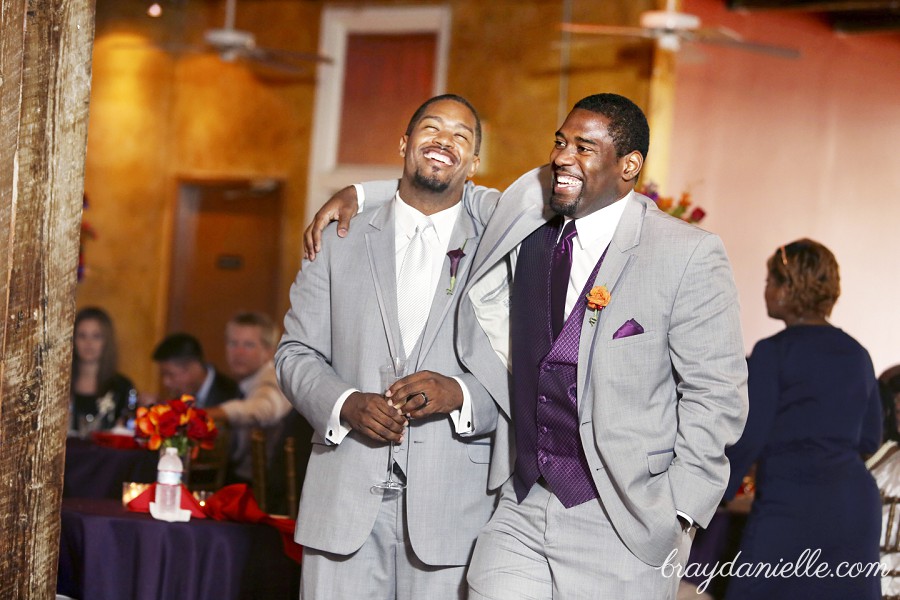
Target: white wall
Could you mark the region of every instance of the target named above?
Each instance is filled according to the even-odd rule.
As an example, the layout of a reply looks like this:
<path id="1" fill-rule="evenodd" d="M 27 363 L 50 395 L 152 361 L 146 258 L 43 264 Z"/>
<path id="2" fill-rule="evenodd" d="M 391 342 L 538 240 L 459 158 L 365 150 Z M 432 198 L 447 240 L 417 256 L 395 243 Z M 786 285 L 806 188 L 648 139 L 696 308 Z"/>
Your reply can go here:
<path id="1" fill-rule="evenodd" d="M 683 0 L 683 11 L 698 15 L 705 25 L 724 25 L 753 40 L 800 48 L 803 54 L 799 60 L 788 60 L 727 48 L 696 45 L 706 57 L 699 63 L 683 52 L 677 59 L 672 161 L 667 194 L 677 194 L 688 187 L 708 215 L 702 226 L 721 235 L 731 258 L 740 295 L 745 342 L 748 352 L 756 341 L 781 329 L 783 323 L 767 318 L 763 298 L 766 259 L 779 245 L 806 236 L 826 244 L 835 254 L 841 267 L 843 293 L 832 315 L 833 323 L 858 339 L 871 353 L 877 374 L 900 361 L 900 317 L 895 306 L 900 299 L 900 34 L 841 37 L 814 16 L 788 12 L 743 14 L 726 11 L 721 0 Z"/>

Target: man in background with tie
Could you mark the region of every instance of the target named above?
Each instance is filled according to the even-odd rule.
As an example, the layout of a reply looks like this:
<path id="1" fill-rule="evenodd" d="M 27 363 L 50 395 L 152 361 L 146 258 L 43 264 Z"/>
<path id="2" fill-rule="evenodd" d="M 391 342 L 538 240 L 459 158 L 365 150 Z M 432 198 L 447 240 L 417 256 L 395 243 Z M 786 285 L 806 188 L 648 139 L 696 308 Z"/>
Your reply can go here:
<path id="1" fill-rule="evenodd" d="M 578 101 L 556 134 L 549 165 L 527 172 L 496 200 L 497 191 L 480 188 L 466 198 L 482 220 L 490 219 L 459 302 L 457 345 L 461 360 L 492 394 L 500 408 L 489 487 L 502 487 L 498 508 L 479 537 L 468 575 L 470 598 L 486 600 L 627 598 L 675 600 L 680 567 L 686 563 L 695 525 L 706 526 L 719 504 L 730 474 L 725 448 L 738 440 L 747 416 L 746 371 L 735 285 L 721 239 L 661 212 L 652 200 L 633 191 L 649 146 L 649 128 L 643 112 L 631 100 L 615 94 L 597 94 Z M 386 181 L 363 185 L 366 207 L 384 201 Z M 341 214 L 340 227 L 346 228 L 346 206 L 331 202 L 318 213 L 315 223 Z"/>
<path id="2" fill-rule="evenodd" d="M 491 436 L 497 417 L 497 406 L 481 384 L 464 369 L 454 350 L 453 314 L 483 228 L 462 205 L 466 180 L 477 171 L 481 129 L 477 113 L 464 98 L 448 94 L 427 100 L 413 115 L 399 145 L 404 164 L 398 192 L 390 202 L 367 215 L 344 240 L 337 241 L 334 227 L 325 232 L 318 260 L 304 263 L 291 290 L 291 308 L 285 319 L 285 332 L 276 354 L 276 369 L 283 391 L 316 432 L 301 498 L 295 540 L 304 546 L 301 595 L 305 600 L 347 598 L 452 599 L 465 598 L 465 571 L 478 531 L 492 513 L 497 496 L 486 490 Z M 407 394 L 386 400 L 378 371 L 395 358 L 408 360 Z M 389 442 L 394 442 L 395 474 L 407 486 L 402 491 L 386 490 L 376 485 L 387 477 Z"/>

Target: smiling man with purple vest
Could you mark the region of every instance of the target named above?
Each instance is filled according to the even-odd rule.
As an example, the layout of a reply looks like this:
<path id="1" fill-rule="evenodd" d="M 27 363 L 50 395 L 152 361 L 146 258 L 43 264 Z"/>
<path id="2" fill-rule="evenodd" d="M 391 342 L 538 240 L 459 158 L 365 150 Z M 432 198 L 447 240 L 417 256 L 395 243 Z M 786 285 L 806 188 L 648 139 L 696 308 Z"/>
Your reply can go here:
<path id="1" fill-rule="evenodd" d="M 461 360 L 490 392 L 500 407 L 489 485 L 503 489 L 498 508 L 480 534 L 469 570 L 470 599 L 675 599 L 678 577 L 660 565 L 686 564 L 695 528 L 709 524 L 730 476 L 725 449 L 739 438 L 747 415 L 746 372 L 736 289 L 721 239 L 660 211 L 652 200 L 633 191 L 650 144 L 646 116 L 631 100 L 614 94 L 599 94 L 579 100 L 557 133 L 548 165 L 526 173 L 502 194 L 482 188 L 469 198 L 488 224 L 477 249 L 458 310 L 457 348 Z M 380 202 L 390 192 L 369 184 L 363 187 L 366 202 Z M 320 212 L 320 219 L 339 212 L 333 205 Z M 485 344 L 495 352 L 485 361 Z"/>

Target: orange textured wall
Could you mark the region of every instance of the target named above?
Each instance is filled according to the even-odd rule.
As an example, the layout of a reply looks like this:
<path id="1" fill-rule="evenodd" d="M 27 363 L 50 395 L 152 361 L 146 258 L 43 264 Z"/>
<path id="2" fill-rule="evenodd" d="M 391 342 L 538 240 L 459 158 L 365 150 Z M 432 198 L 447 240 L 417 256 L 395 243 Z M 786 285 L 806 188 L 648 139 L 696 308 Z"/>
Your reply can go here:
<path id="1" fill-rule="evenodd" d="M 279 268 L 282 305 L 286 310 L 288 290 L 299 264 L 308 165 L 315 84 L 313 76 L 297 79 L 261 79 L 239 64 L 225 64 L 213 56 L 184 51 L 176 53 L 155 48 L 155 42 L 168 42 L 175 47 L 198 42 L 203 29 L 223 23 L 223 2 L 180 3 L 154 22 L 133 6 L 113 0 L 98 0 L 86 185 L 91 204 L 85 215 L 100 236 L 86 243 L 88 273 L 78 289 L 78 305 L 98 304 L 109 309 L 117 324 L 123 371 L 133 377 L 140 389 L 156 390 L 156 372 L 149 358 L 154 345 L 165 333 L 172 228 L 179 179 L 230 178 L 276 178 L 284 180 L 283 263 Z M 607 41 L 572 47 L 569 69 L 560 69 L 560 35 L 555 26 L 563 17 L 563 0 L 454 0 L 447 90 L 467 96 L 480 111 L 487 127 L 482 173 L 476 179 L 485 185 L 505 186 L 524 171 L 547 160 L 559 120 L 575 101 L 592 92 L 611 91 L 629 96 L 646 109 L 649 105 L 652 48 L 645 43 Z M 314 53 L 317 48 L 322 2 L 257 0 L 237 3 L 237 27 L 254 31 L 260 45 Z M 582 22 L 636 23 L 641 11 L 655 4 L 651 0 L 610 2 L 574 1 L 572 18 Z M 387 5 L 409 4 L 384 1 L 346 4 Z M 396 146 L 396 136 L 385 143 Z"/>
<path id="2" fill-rule="evenodd" d="M 165 334 L 171 238 L 179 179 L 277 178 L 284 181 L 283 253 L 291 258 L 281 268 L 283 305 L 298 262 L 304 195 L 314 81 L 312 74 L 298 78 L 260 77 L 242 64 L 221 62 L 216 56 L 185 49 L 198 44 L 202 30 L 223 23 L 222 5 L 190 3 L 166 11 L 159 20 L 151 20 L 134 8 L 112 0 L 99 0 L 87 159 L 86 191 L 91 204 L 84 214 L 99 236 L 85 243 L 87 273 L 78 290 L 78 306 L 97 304 L 109 310 L 116 323 L 123 371 L 143 390 L 156 390 L 156 372 L 150 358 L 155 343 Z M 315 53 L 319 16 L 319 4 L 281 0 L 238 3 L 237 27 L 256 32 L 258 45 Z"/>

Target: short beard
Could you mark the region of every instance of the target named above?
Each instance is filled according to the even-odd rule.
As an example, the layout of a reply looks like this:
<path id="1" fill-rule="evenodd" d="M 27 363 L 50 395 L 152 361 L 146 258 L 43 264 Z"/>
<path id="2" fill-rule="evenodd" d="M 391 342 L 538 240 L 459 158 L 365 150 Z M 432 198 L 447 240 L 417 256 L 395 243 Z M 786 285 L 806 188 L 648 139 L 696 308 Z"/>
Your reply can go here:
<path id="1" fill-rule="evenodd" d="M 417 169 L 413 176 L 413 184 L 425 190 L 436 193 L 443 193 L 449 188 L 450 182 L 448 181 L 442 181 L 434 177 L 428 177 L 422 174 L 420 170 Z"/>
<path id="2" fill-rule="evenodd" d="M 583 197 L 580 195 L 576 198 L 574 202 L 567 204 L 561 204 L 557 202 L 556 195 L 552 194 L 549 201 L 550 208 L 557 214 L 565 217 L 574 218 L 577 211 L 580 206 Z"/>

